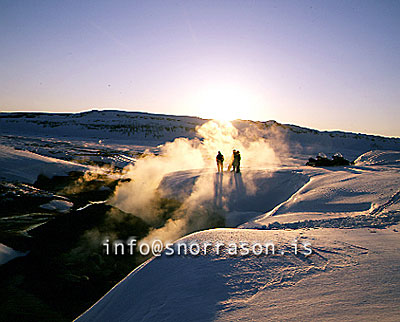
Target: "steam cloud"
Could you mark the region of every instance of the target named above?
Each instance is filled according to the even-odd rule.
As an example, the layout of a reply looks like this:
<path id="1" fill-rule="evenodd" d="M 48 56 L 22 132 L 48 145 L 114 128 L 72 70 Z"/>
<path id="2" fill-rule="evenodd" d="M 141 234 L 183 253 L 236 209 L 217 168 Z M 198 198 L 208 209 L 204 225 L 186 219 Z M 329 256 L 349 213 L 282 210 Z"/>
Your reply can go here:
<path id="1" fill-rule="evenodd" d="M 122 210 L 141 218 L 149 224 L 155 227 L 146 238 L 147 242 L 156 238 L 165 241 L 173 241 L 189 233 L 197 230 L 219 226 L 223 226 L 223 212 L 228 210 L 227 199 L 234 189 L 239 189 L 248 194 L 256 193 L 256 188 L 251 179 L 245 172 L 249 169 L 269 169 L 277 166 L 280 162 L 275 151 L 279 148 L 281 153 L 284 148 L 283 139 L 276 133 L 267 132 L 260 124 L 241 121 L 236 121 L 234 126 L 231 122 L 210 121 L 197 128 L 197 139 L 191 140 L 184 138 L 180 138 L 160 146 L 160 156 L 151 154 L 139 159 L 136 163 L 125 168 L 126 175 L 132 181 L 119 184 L 110 203 Z M 199 174 L 189 195 L 171 195 L 171 191 L 164 191 L 160 184 L 166 175 L 173 172 L 197 169 Z M 225 171 L 231 157 L 233 149 L 239 150 L 242 156 L 241 167 L 246 178 L 245 182 L 236 182 L 232 185 L 232 177 L 229 173 L 222 176 L 215 176 L 216 169 L 215 156 L 219 150 L 225 157 L 224 167 Z M 168 219 L 163 218 L 159 200 L 165 195 L 182 201 L 181 206 L 173 212 Z"/>

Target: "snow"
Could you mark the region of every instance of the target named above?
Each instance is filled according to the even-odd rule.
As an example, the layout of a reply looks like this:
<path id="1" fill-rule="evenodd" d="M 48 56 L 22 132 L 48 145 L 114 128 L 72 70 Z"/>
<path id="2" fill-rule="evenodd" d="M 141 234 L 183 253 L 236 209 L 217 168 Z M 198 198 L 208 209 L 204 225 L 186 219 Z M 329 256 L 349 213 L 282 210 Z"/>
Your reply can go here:
<path id="1" fill-rule="evenodd" d="M 92 168 L 92 167 L 81 165 L 58 159 L 44 156 L 27 151 L 17 150 L 7 146 L 0 145 L 0 180 L 19 181 L 27 183 L 34 183 L 40 173 L 50 177 L 57 175 L 65 175 L 71 171 L 85 171 Z"/>
<path id="2" fill-rule="evenodd" d="M 388 151 L 374 150 L 366 153 L 357 158 L 355 162 L 356 164 L 361 166 L 362 165 L 368 166 L 369 165 L 382 165 L 389 166 L 400 167 L 400 152 L 398 151 Z"/>
<path id="3" fill-rule="evenodd" d="M 77 138 L 88 140 L 99 143 L 110 142 L 116 143 L 115 141 L 130 143 L 135 137 L 135 144 L 145 145 L 151 143 L 150 145 L 157 145 L 168 140 L 172 140 L 180 136 L 185 136 L 194 137 L 196 126 L 203 124 L 206 120 L 194 117 L 176 116 L 144 113 L 138 112 L 110 111 L 98 111 L 94 110 L 92 111 L 73 114 L 67 113 L 0 113 L 0 124 L 1 132 L 8 135 L 13 135 L 15 134 L 27 136 Z"/>
<path id="4" fill-rule="evenodd" d="M 73 205 L 73 203 L 65 200 L 51 200 L 51 201 L 45 204 L 40 205 L 40 208 L 48 210 L 53 210 L 62 213 L 67 213 Z"/>
<path id="5" fill-rule="evenodd" d="M 179 255 L 154 257 L 135 269 L 95 304 L 79 317 L 76 321 L 250 321 L 303 321 L 372 320 L 395 321 L 400 314 L 400 231 L 399 219 L 400 213 L 400 139 L 334 131 L 325 132 L 274 122 L 253 122 L 237 120 L 233 124 L 243 133 L 255 124 L 259 130 L 258 134 L 267 140 L 276 132 L 283 138 L 289 154 L 282 156 L 282 165 L 273 169 L 255 169 L 243 168 L 241 174 L 226 173 L 220 175 L 209 169 L 181 171 L 167 174 L 158 188 L 164 197 L 185 201 L 197 187 L 197 182 L 207 182 L 215 208 L 223 211 L 227 228 L 196 232 L 174 242 L 175 250 L 181 243 L 202 245 L 200 255 Z M 78 114 L 0 113 L 0 180 L 34 183 L 40 173 L 50 176 L 64 175 L 73 170 L 98 170 L 92 167 L 63 160 L 89 156 L 94 161 L 110 160 L 115 165 L 135 164 L 138 156 L 149 148 L 157 154 L 157 145 L 179 137 L 196 138 L 196 127 L 208 121 L 199 118 L 116 111 L 92 111 Z M 320 152 L 331 156 L 339 151 L 346 159 L 355 160 L 355 165 L 347 167 L 317 168 L 303 166 L 306 160 Z M 264 244 L 273 243 L 276 247 L 276 253 L 267 255 L 233 255 L 228 252 L 230 243 Z M 56 199 L 40 207 L 67 213 L 73 203 Z M 0 264 L 24 255 L 0 243 Z M 294 240 L 301 246 L 310 243 L 313 252 L 310 256 L 292 253 Z M 218 253 L 214 246 L 204 255 L 205 243 L 222 243 L 226 246 Z M 343 223 L 337 218 L 345 218 Z"/>
<path id="6" fill-rule="evenodd" d="M 400 273 L 397 268 L 400 259 L 399 248 L 399 234 L 391 229 L 382 231 L 372 234 L 366 229 L 353 230 L 323 229 L 317 230 L 304 232 L 312 241 L 316 256 L 323 256 L 327 261 L 325 269 L 312 273 L 306 274 L 294 284 L 289 287 L 272 287 L 268 286 L 262 291 L 247 299 L 242 307 L 236 306 L 233 310 L 225 311 L 217 315 L 216 321 L 254 320 L 259 321 L 265 320 L 274 321 L 341 321 L 397 321 L 400 311 L 398 304 L 400 299 L 399 282 Z"/>
<path id="7" fill-rule="evenodd" d="M 196 138 L 196 128 L 209 120 L 196 117 L 154 114 L 139 112 L 113 111 L 92 111 L 72 114 L 68 113 L 0 113 L 0 133 L 4 135 L 13 136 L 13 135 L 43 138 L 58 138 L 89 141 L 98 144 L 130 144 L 156 146 L 179 137 Z M 369 135 L 335 131 L 319 131 L 293 125 L 276 123 L 275 121 L 255 122 L 236 120 L 233 125 L 244 132 L 251 126 L 255 124 L 261 130 L 260 134 L 266 138 L 272 133 L 277 133 L 286 140 L 291 149 L 308 155 L 323 152 L 330 155 L 340 151 L 347 158 L 354 159 L 362 153 L 372 150 L 380 149 L 385 150 L 389 149 L 400 150 L 400 140 L 396 138 L 389 138 Z"/>
<path id="8" fill-rule="evenodd" d="M 150 260 L 130 274 L 76 321 L 232 321 L 249 320 L 292 321 L 307 320 L 328 321 L 342 318 L 354 321 L 374 320 L 380 317 L 395 317 L 400 311 L 397 303 L 400 299 L 399 282 L 400 272 L 395 268 L 400 259 L 399 247 L 386 248 L 386 244 L 399 245 L 399 234 L 391 230 L 372 234 L 366 229 L 352 232 L 335 229 L 321 229 L 310 231 L 267 231 L 240 229 L 214 229 L 193 234 L 184 238 L 177 242 L 246 242 L 251 243 L 255 241 L 262 243 L 271 241 L 289 248 L 295 238 L 310 241 L 315 254 L 308 257 L 293 254 L 263 256 L 231 256 L 226 253 L 220 255 L 212 254 L 193 256 L 164 256 Z"/>
<path id="9" fill-rule="evenodd" d="M 274 222 L 292 222 L 300 220 L 308 220 L 362 215 L 370 213 L 373 209 L 389 201 L 398 190 L 400 186 L 400 174 L 397 170 L 387 169 L 380 171 L 374 167 L 367 168 L 349 167 L 343 167 L 338 169 L 304 170 L 310 177 L 310 182 L 294 194 L 288 199 L 260 218 L 253 221 L 257 225 L 265 225 Z M 248 223 L 246 227 L 253 226 Z"/>
<path id="10" fill-rule="evenodd" d="M 10 261 L 15 258 L 19 257 L 24 256 L 28 253 L 26 252 L 22 252 L 16 251 L 9 247 L 1 243 L 0 244 L 0 265 L 2 265 Z"/>
<path id="11" fill-rule="evenodd" d="M 271 209 L 278 204 L 284 201 L 309 181 L 309 178 L 301 172 L 295 171 L 291 169 L 284 169 L 275 171 L 269 170 L 255 170 L 247 169 L 238 174 L 231 173 L 217 174 L 213 171 L 198 170 L 177 172 L 165 176 L 159 188 L 167 198 L 175 198 L 183 201 L 187 196 L 191 194 L 196 183 L 200 179 L 207 182 L 212 182 L 215 193 L 214 200 L 217 206 L 223 206 L 227 212 L 225 214 L 227 227 L 235 227 L 250 220 L 262 214 Z"/>
<path id="12" fill-rule="evenodd" d="M 368 218 L 381 218 L 399 215 L 400 177 L 396 152 L 374 151 L 361 156 L 354 167 L 318 168 L 299 167 L 295 169 L 283 168 L 268 172 L 243 169 L 242 182 L 251 181 L 260 189 L 248 194 L 243 190 L 236 194 L 235 189 L 229 189 L 231 174 L 223 174 L 222 185 L 225 197 L 235 199 L 227 203 L 227 219 L 233 217 L 231 224 L 242 223 L 238 228 L 214 229 L 198 232 L 182 238 L 174 243 L 175 251 L 181 243 L 203 245 L 199 255 L 177 255 L 154 257 L 134 270 L 123 280 L 80 317 L 77 321 L 225 321 L 302 321 L 306 320 L 325 321 L 349 320 L 354 321 L 378 320 L 396 321 L 400 313 L 400 272 L 398 268 L 400 261 L 400 224 L 383 229 L 357 228 L 363 226 L 359 223 L 349 229 L 327 228 L 313 229 L 265 230 L 268 224 L 276 221 L 283 223 L 308 220 L 334 220 L 339 217 L 353 217 L 362 222 Z M 164 178 L 160 186 L 172 196 L 183 199 L 189 194 L 199 177 L 213 175 L 196 170 L 173 173 Z M 230 255 L 229 248 L 231 243 L 243 243 L 273 243 L 277 249 L 275 255 Z M 299 246 L 310 242 L 313 253 L 309 256 L 299 253 L 294 255 L 292 244 L 295 240 Z M 204 255 L 205 243 L 222 243 L 226 246 L 218 255 L 214 246 Z M 287 192 L 281 200 L 283 188 L 277 193 L 278 187 L 287 187 Z"/>

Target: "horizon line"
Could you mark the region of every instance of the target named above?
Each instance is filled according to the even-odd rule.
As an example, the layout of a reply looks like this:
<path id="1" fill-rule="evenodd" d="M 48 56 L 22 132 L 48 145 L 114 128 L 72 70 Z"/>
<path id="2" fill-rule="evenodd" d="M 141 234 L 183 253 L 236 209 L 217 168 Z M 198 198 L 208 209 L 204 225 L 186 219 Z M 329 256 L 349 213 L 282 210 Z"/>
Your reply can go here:
<path id="1" fill-rule="evenodd" d="M 61 112 L 49 111 L 45 111 L 31 110 L 33 111 L 24 110 L 8 111 L 0 110 L 0 114 L 3 113 L 26 113 L 49 114 L 79 114 L 91 112 L 116 112 L 133 113 L 137 113 L 168 116 L 198 118 L 204 120 L 214 120 L 218 121 L 218 119 L 208 118 L 197 116 L 192 115 L 176 114 L 170 114 L 151 112 L 140 110 L 109 109 L 109 108 L 90 108 L 79 111 Z M 386 138 L 393 139 L 399 139 L 400 136 L 392 136 L 374 133 L 354 132 L 350 130 L 338 129 L 329 129 L 315 128 L 299 125 L 292 123 L 285 123 L 272 119 L 263 121 L 259 120 L 243 119 L 235 119 L 228 122 L 240 121 L 257 122 L 265 123 L 268 122 L 275 122 L 282 125 L 289 126 L 294 126 L 310 130 L 316 130 L 320 132 L 340 132 L 350 134 L 355 134 L 373 136 Z"/>

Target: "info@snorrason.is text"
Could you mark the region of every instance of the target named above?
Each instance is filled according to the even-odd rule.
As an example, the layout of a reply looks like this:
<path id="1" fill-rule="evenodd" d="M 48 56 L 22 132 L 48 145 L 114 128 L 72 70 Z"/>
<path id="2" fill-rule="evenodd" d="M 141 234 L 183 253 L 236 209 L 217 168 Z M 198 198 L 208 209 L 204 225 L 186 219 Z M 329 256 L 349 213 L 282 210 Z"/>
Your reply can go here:
<path id="1" fill-rule="evenodd" d="M 244 241 L 225 243 L 227 242 L 198 242 L 194 241 L 188 242 L 183 241 L 174 243 L 166 242 L 156 239 L 150 242 L 138 242 L 136 237 L 132 237 L 125 241 L 117 240 L 111 242 L 107 237 L 103 242 L 104 255 L 132 255 L 137 252 L 144 256 L 152 255 L 157 256 L 165 255 L 170 256 L 176 255 L 181 256 L 185 256 L 189 255 L 194 256 L 211 254 L 216 255 L 244 256 L 253 255 L 257 256 L 268 255 L 283 255 L 290 254 L 306 256 L 310 256 L 312 253 L 311 243 L 307 241 L 303 242 L 294 241 L 284 247 L 276 247 L 275 243 L 271 242 L 248 242 Z"/>

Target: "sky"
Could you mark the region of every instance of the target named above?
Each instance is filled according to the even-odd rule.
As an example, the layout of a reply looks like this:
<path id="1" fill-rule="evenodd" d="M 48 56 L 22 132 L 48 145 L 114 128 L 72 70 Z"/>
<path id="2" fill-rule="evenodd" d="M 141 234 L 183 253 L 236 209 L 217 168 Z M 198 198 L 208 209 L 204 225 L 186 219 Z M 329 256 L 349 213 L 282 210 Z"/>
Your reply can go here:
<path id="1" fill-rule="evenodd" d="M 42 1 L 0 0 L 0 111 L 31 111 L 76 112 L 94 109 L 114 109 L 224 119 L 248 119 L 262 121 L 272 120 L 324 130 L 341 130 L 400 137 L 400 1 L 339 1 L 241 1 L 237 0 L 223 1 L 104 1 L 60 1 L 56 0 Z"/>

